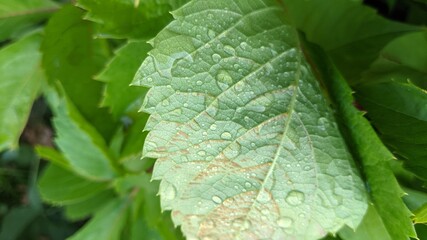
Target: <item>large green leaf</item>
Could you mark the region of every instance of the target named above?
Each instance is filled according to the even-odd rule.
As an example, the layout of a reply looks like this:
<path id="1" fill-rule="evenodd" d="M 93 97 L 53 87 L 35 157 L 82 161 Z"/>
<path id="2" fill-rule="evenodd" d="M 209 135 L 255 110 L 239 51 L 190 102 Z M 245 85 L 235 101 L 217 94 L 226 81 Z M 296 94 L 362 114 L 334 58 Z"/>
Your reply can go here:
<path id="1" fill-rule="evenodd" d="M 41 37 L 41 33 L 34 33 L 0 50 L 0 141 L 0 151 L 6 148 L 13 148 L 17 146 L 19 138 L 28 118 L 32 104 L 37 95 L 44 77 L 43 73 L 40 67 L 41 55 L 39 51 Z"/>
<path id="2" fill-rule="evenodd" d="M 83 11 L 73 6 L 64 6 L 61 10 L 51 17 L 46 27 L 45 36 L 42 44 L 43 58 L 43 66 L 51 84 L 59 81 L 67 95 L 83 116 L 88 121 L 108 140 L 115 128 L 115 125 L 107 109 L 102 109 L 98 107 L 102 97 L 103 83 L 94 80 L 93 76 L 100 71 L 105 64 L 108 56 L 108 51 L 104 40 L 93 38 L 93 23 L 82 20 Z"/>
<path id="3" fill-rule="evenodd" d="M 289 14 L 292 16 L 292 20 L 298 28 L 304 31 L 310 41 L 320 45 L 328 52 L 345 77 L 347 81 L 352 81 L 357 80 L 361 73 L 368 68 L 370 64 L 375 60 L 381 50 L 385 45 L 396 37 L 412 31 L 418 30 L 420 28 L 400 23 L 394 22 L 378 15 L 372 8 L 362 5 L 362 1 L 334 0 L 325 1 L 311 0 L 302 1 L 298 0 L 282 0 L 288 9 Z"/>
<path id="4" fill-rule="evenodd" d="M 128 43 L 118 50 L 115 57 L 111 61 L 96 78 L 106 83 L 102 105 L 110 107 L 112 114 L 117 118 L 122 116 L 130 108 L 134 107 L 136 101 L 141 99 L 141 97 L 145 94 L 146 90 L 141 88 L 128 88 L 140 64 L 145 58 L 148 52 L 152 47 L 144 41 L 134 41 Z"/>
<path id="5" fill-rule="evenodd" d="M 353 105 L 354 101 L 351 89 L 342 76 L 323 51 L 313 47 L 308 47 L 310 53 L 310 58 L 315 64 L 316 70 L 326 87 L 330 97 L 337 110 L 337 116 L 339 117 L 342 129 L 353 154 L 363 167 L 363 171 L 367 181 L 367 187 L 376 211 L 379 215 L 391 239 L 395 240 L 407 239 L 416 235 L 413 225 L 410 219 L 411 213 L 402 201 L 401 197 L 404 193 L 400 187 L 390 167 L 389 161 L 394 160 L 394 157 L 382 143 L 370 124 L 360 111 Z"/>
<path id="6" fill-rule="evenodd" d="M 53 2 L 49 0 L 21 0 L 17 1 L 11 0 L 0 0 L 0 41 L 4 40 L 8 38 L 13 38 L 20 34 L 29 27 L 41 21 L 49 16 L 50 14 L 58 9 L 58 6 Z"/>
<path id="7" fill-rule="evenodd" d="M 173 19 L 169 14 L 169 11 L 175 9 L 185 3 L 187 0 L 109 0 L 78 0 L 77 4 L 88 11 L 86 18 L 95 22 L 99 23 L 100 29 L 100 37 L 107 37 L 122 38 L 126 37 L 133 38 L 146 38 L 151 37 Z"/>
<path id="8" fill-rule="evenodd" d="M 296 30 L 282 17 L 285 13 L 274 0 L 220 1 L 199 0 L 191 2 L 173 13 L 176 20 L 159 33 L 152 42 L 154 47 L 138 72 L 134 84 L 151 87 L 145 99 L 143 109 L 151 114 L 146 130 L 150 130 L 144 148 L 144 156 L 158 158 L 153 173 L 153 179 L 161 179 L 160 190 L 162 209 L 171 209 L 175 224 L 180 225 L 187 238 L 252 239 L 264 238 L 271 239 L 317 239 L 331 232 L 335 232 L 345 224 L 355 228 L 361 220 L 367 207 L 363 185 L 352 166 L 352 160 L 318 85 L 301 51 Z"/>

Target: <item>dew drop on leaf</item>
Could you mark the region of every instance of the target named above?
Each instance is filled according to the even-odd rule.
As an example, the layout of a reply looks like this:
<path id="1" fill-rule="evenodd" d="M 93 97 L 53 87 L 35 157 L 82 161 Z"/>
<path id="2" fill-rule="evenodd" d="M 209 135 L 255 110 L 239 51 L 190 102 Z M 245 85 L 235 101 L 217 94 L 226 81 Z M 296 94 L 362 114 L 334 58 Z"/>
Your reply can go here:
<path id="1" fill-rule="evenodd" d="M 259 202 L 262 203 L 266 203 L 270 201 L 271 199 L 271 194 L 266 190 L 268 189 L 262 188 L 258 194 L 257 198 L 255 199 Z"/>
<path id="2" fill-rule="evenodd" d="M 301 192 L 296 190 L 293 190 L 289 192 L 285 199 L 287 203 L 294 206 L 299 205 L 303 203 L 305 199 L 305 197 L 304 193 Z"/>
<path id="3" fill-rule="evenodd" d="M 210 130 L 214 131 L 215 130 L 217 129 L 217 125 L 215 124 L 213 124 L 210 126 Z"/>
<path id="4" fill-rule="evenodd" d="M 214 195 L 212 198 L 212 201 L 217 204 L 218 204 L 222 203 L 222 199 L 218 196 Z"/>
<path id="5" fill-rule="evenodd" d="M 220 55 L 215 53 L 215 54 L 212 55 L 212 58 L 214 62 L 219 62 L 221 60 L 221 56 Z"/>
<path id="6" fill-rule="evenodd" d="M 170 183 L 166 183 L 167 185 L 164 190 L 164 191 L 162 195 L 166 200 L 173 200 L 176 196 L 176 189 L 174 185 Z"/>
<path id="7" fill-rule="evenodd" d="M 279 227 L 286 228 L 290 227 L 292 225 L 293 221 L 291 218 L 287 217 L 283 217 L 277 220 L 277 224 Z"/>
<path id="8" fill-rule="evenodd" d="M 226 131 L 222 133 L 220 137 L 225 140 L 227 140 L 231 139 L 232 136 L 231 135 L 229 132 Z"/>

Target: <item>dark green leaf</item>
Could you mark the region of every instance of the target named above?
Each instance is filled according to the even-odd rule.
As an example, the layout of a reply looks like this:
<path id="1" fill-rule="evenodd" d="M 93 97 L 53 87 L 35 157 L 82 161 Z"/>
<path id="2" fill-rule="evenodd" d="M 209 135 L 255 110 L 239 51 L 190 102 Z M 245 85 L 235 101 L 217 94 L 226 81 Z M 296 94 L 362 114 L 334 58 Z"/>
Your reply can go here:
<path id="1" fill-rule="evenodd" d="M 72 6 L 65 6 L 49 20 L 46 28 L 46 32 L 44 40 L 42 44 L 43 58 L 43 65 L 49 78 L 49 82 L 54 85 L 56 81 L 60 82 L 69 98 L 87 120 L 107 139 L 111 136 L 116 128 L 111 117 L 108 113 L 107 109 L 99 109 L 99 103 L 101 100 L 103 84 L 97 81 L 93 80 L 93 76 L 100 71 L 106 62 L 107 50 L 105 40 L 93 39 L 93 24 L 87 21 L 82 20 L 83 12 L 79 9 Z"/>
<path id="2" fill-rule="evenodd" d="M 25 30 L 50 16 L 52 12 L 58 10 L 58 6 L 53 2 L 49 0 L 0 0 L 0 42 L 8 38 L 14 38 L 21 34 Z"/>
<path id="3" fill-rule="evenodd" d="M 65 207 L 65 213 L 68 218 L 72 220 L 80 220 L 84 218 L 88 217 L 99 210 L 105 206 L 111 201 L 117 198 L 117 196 L 113 190 L 105 190 L 107 191 L 102 191 L 80 202 L 74 204 L 70 204 Z"/>
<path id="4" fill-rule="evenodd" d="M 339 0 L 330 0 L 326 2 L 322 1 L 312 0 L 303 1 L 297 0 L 282 0 L 288 8 L 288 12 L 296 26 L 305 32 L 309 40 L 323 47 L 332 57 L 337 66 L 343 73 L 347 80 L 356 81 L 361 73 L 369 67 L 370 63 L 374 61 L 383 47 L 390 41 L 399 36 L 408 32 L 418 30 L 419 28 L 392 21 L 377 15 L 372 8 L 362 5 L 361 1 Z"/>
<path id="5" fill-rule="evenodd" d="M 169 11 L 175 9 L 185 3 L 187 0 L 109 0 L 78 0 L 78 5 L 88 11 L 86 18 L 100 24 L 100 37 L 106 37 L 121 38 L 125 37 L 134 38 L 142 38 L 146 39 L 153 36 L 173 18 L 169 15 Z"/>
<path id="6" fill-rule="evenodd" d="M 367 182 L 367 186 L 374 206 L 389 234 L 393 240 L 407 239 L 416 235 L 412 222 L 410 220 L 411 213 L 404 204 L 401 198 L 403 193 L 388 163 L 395 158 L 382 143 L 370 124 L 363 116 L 362 112 L 358 111 L 353 104 L 354 100 L 352 96 L 352 91 L 346 82 L 327 56 L 320 50 L 314 47 L 310 47 L 310 56 L 319 75 L 325 85 L 337 110 L 337 116 L 341 121 L 341 127 L 346 136 L 348 144 L 357 160 L 361 163 Z"/>
<path id="7" fill-rule="evenodd" d="M 130 108 L 135 108 L 141 104 L 137 102 L 146 94 L 146 89 L 133 87 L 128 87 L 132 80 L 141 63 L 147 55 L 147 53 L 152 47 L 144 41 L 137 41 L 128 43 L 117 51 L 115 56 L 102 72 L 96 78 L 106 83 L 104 94 L 104 98 L 101 105 L 110 107 L 112 114 L 117 118 L 121 117 Z"/>

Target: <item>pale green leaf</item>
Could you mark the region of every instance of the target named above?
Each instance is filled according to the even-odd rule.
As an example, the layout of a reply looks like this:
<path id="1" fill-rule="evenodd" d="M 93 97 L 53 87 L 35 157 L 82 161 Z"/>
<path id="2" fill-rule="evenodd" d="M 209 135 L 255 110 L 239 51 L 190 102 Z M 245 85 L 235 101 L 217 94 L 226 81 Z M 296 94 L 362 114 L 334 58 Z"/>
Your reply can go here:
<path id="1" fill-rule="evenodd" d="M 145 58 L 148 52 L 152 47 L 144 41 L 136 41 L 134 42 L 130 42 L 125 45 L 116 52 L 116 55 L 101 73 L 96 78 L 106 83 L 103 99 L 101 105 L 104 106 L 110 107 L 112 114 L 117 118 L 122 116 L 131 107 L 135 108 L 136 102 L 142 98 L 145 94 L 146 90 L 142 88 L 130 88 L 129 86 L 140 64 Z"/>
<path id="2" fill-rule="evenodd" d="M 362 112 L 358 111 L 353 104 L 354 101 L 351 89 L 329 58 L 320 50 L 310 46 L 310 58 L 315 64 L 317 72 L 325 85 L 332 100 L 337 110 L 337 115 L 341 121 L 341 126 L 353 154 L 363 167 L 363 171 L 367 181 L 367 187 L 370 193 L 371 199 L 377 212 L 381 218 L 390 236 L 394 240 L 409 239 L 409 237 L 417 237 L 412 223 L 410 219 L 411 213 L 401 199 L 403 192 L 398 183 L 390 167 L 389 162 L 395 158 L 382 143 L 367 119 L 364 118 Z"/>
<path id="3" fill-rule="evenodd" d="M 159 30 L 172 20 L 172 18 L 169 14 L 169 11 L 173 10 L 185 3 L 187 0 L 109 0 L 78 0 L 77 4 L 88 11 L 85 17 L 89 20 L 99 23 L 99 36 L 102 37 L 125 38 L 145 38 L 154 36 Z"/>
<path id="4" fill-rule="evenodd" d="M 45 93 L 52 109 L 55 115 L 53 122 L 57 135 L 55 141 L 60 150 L 74 172 L 88 179 L 96 181 L 104 181 L 112 178 L 117 174 L 114 161 L 110 155 L 107 145 L 102 137 L 93 126 L 86 121 L 68 99 L 66 96 L 60 97 L 51 90 Z"/>
<path id="5" fill-rule="evenodd" d="M 40 67 L 41 55 L 39 51 L 41 37 L 41 33 L 34 33 L 0 50 L 0 141 L 0 151 L 9 148 L 13 148 L 17 146 L 19 138 L 28 118 L 34 99 L 37 97 L 42 81 L 44 81 L 44 75 Z"/>
<path id="6" fill-rule="evenodd" d="M 28 28 L 33 25 L 47 18 L 54 11 L 58 10 L 58 6 L 53 2 L 49 0 L 0 0 L 0 42 L 8 38 L 14 38 Z"/>
<path id="7" fill-rule="evenodd" d="M 84 201 L 89 198 L 104 190 L 108 187 L 108 183 L 98 183 L 89 181 L 82 178 L 69 171 L 63 169 L 57 166 L 53 165 L 49 165 L 45 170 L 42 176 L 39 181 L 39 189 L 42 196 L 44 200 L 48 201 L 55 204 L 65 205 L 77 203 Z"/>
<path id="8" fill-rule="evenodd" d="M 301 50 L 296 30 L 283 19 L 285 12 L 274 0 L 218 1 L 199 0 L 191 2 L 173 13 L 176 20 L 162 30 L 152 42 L 154 47 L 138 72 L 134 84 L 152 87 L 147 94 L 143 107 L 151 116 L 145 128 L 150 131 L 144 146 L 144 156 L 157 158 L 152 179 L 161 179 L 160 190 L 162 209 L 171 210 L 175 224 L 180 225 L 187 238 L 250 239 L 317 239 L 346 225 L 355 228 L 362 219 L 367 207 L 363 185 L 352 165 L 352 160 L 319 87 Z"/>

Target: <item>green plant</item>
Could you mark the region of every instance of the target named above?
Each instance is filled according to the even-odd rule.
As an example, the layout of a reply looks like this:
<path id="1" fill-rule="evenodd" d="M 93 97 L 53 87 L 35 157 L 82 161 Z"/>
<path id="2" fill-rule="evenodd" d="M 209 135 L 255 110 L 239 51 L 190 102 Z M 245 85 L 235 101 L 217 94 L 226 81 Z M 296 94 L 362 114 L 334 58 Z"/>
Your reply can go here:
<path id="1" fill-rule="evenodd" d="M 35 150 L 41 158 L 50 161 L 38 178 L 39 193 L 46 202 L 63 207 L 69 221 L 89 221 L 68 239 L 311 239 L 405 239 L 426 237 L 427 192 L 423 184 L 427 178 L 425 156 L 427 117 L 427 34 L 425 26 L 426 1 L 384 1 L 392 17 L 394 11 L 405 11 L 408 17 L 398 22 L 379 15 L 360 1 L 340 0 L 319 1 L 275 0 L 155 0 L 79 0 L 74 3 L 47 0 L 25 1 L 0 0 L 1 47 L 0 52 L 0 94 L 0 150 L 20 147 L 19 138 L 28 118 L 32 103 L 41 95 L 53 114 L 54 147 L 37 142 Z M 7 218 L 1 218 L 4 234 Z"/>

